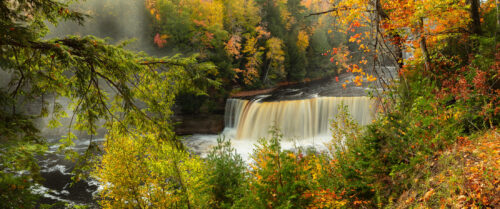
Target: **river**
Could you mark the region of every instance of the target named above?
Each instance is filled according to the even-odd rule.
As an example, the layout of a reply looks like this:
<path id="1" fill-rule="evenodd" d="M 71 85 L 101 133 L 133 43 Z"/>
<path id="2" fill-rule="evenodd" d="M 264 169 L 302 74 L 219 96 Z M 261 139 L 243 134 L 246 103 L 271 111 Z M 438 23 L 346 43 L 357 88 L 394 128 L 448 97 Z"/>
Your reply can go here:
<path id="1" fill-rule="evenodd" d="M 333 79 L 329 81 L 316 84 L 292 86 L 278 89 L 268 94 L 241 98 L 230 98 L 226 100 L 225 115 L 225 129 L 219 134 L 195 134 L 188 136 L 184 136 L 184 141 L 190 151 L 203 157 L 207 154 L 212 146 L 216 144 L 218 137 L 225 137 L 231 139 L 232 145 L 239 154 L 248 162 L 254 145 L 259 138 L 269 136 L 269 129 L 273 126 L 282 131 L 284 139 L 281 148 L 293 150 L 297 147 L 313 147 L 318 150 L 325 149 L 324 143 L 330 140 L 330 122 L 337 113 L 337 108 L 342 104 L 347 106 L 352 117 L 363 125 L 369 124 L 374 117 L 375 101 L 365 96 L 368 84 L 360 87 L 352 85 L 345 89 L 341 88 L 341 83 Z M 97 209 L 98 205 L 94 198 L 97 193 L 99 186 L 98 181 L 91 179 L 77 182 L 73 186 L 71 180 L 74 163 L 64 158 L 64 154 L 58 152 L 57 140 L 48 140 L 53 143 L 49 150 L 40 160 L 41 174 L 45 179 L 44 183 L 33 189 L 44 196 L 40 203 L 47 203 L 64 202 L 70 204 L 83 204 Z M 81 154 L 88 148 L 89 141 L 82 137 L 72 149 Z M 349 79 L 353 75 L 345 74 L 340 76 L 339 80 Z M 105 140 L 101 138 L 93 141 L 101 143 Z"/>

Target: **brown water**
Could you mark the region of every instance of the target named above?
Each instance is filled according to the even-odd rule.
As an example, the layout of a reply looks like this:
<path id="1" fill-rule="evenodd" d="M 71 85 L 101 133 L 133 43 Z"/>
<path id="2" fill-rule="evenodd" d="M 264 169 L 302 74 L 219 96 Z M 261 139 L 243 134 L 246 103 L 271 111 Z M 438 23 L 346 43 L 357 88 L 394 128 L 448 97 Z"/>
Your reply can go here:
<path id="1" fill-rule="evenodd" d="M 300 139 L 309 138 L 327 135 L 330 127 L 331 121 L 338 113 L 338 108 L 342 105 L 346 106 L 352 118 L 362 125 L 368 124 L 372 121 L 374 109 L 374 102 L 368 97 L 318 97 L 309 99 L 263 102 L 259 99 L 252 100 L 232 99 L 228 99 L 226 103 L 226 115 L 225 119 L 226 129 L 225 131 L 228 135 L 237 140 L 256 140 L 256 139 L 269 136 L 269 131 L 272 126 L 278 129 L 283 133 L 283 138 L 293 138 Z"/>

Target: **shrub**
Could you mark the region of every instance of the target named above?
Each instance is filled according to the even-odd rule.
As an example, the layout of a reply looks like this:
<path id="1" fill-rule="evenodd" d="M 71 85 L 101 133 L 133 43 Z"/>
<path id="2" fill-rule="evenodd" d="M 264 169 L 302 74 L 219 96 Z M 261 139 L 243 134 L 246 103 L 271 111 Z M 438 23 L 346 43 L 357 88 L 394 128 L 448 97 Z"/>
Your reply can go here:
<path id="1" fill-rule="evenodd" d="M 153 134 L 142 135 L 137 133 L 131 133 L 125 136 L 111 132 L 107 137 L 107 141 L 104 147 L 105 154 L 103 155 L 101 164 L 97 166 L 94 174 L 104 187 L 100 190 L 101 203 L 102 208 L 206 208 L 210 205 L 209 187 L 206 181 L 207 174 L 204 162 L 198 157 L 190 154 L 184 150 L 180 150 L 168 142 L 158 140 L 157 136 Z"/>
<path id="2" fill-rule="evenodd" d="M 243 185 L 246 179 L 246 166 L 240 155 L 231 147 L 231 142 L 223 137 L 217 139 L 217 144 L 210 152 L 207 157 L 207 167 L 209 175 L 208 184 L 211 185 L 212 193 L 214 199 L 213 208 L 230 208 L 233 204 L 235 200 L 240 199 L 243 195 Z"/>
<path id="3" fill-rule="evenodd" d="M 331 128 L 332 134 L 332 141 L 327 145 L 329 153 L 323 157 L 326 161 L 323 173 L 322 184 L 327 186 L 335 191 L 343 200 L 342 205 L 359 207 L 361 205 L 368 205 L 373 207 L 373 199 L 375 195 L 375 182 L 377 173 L 385 169 L 380 161 L 376 158 L 377 148 L 377 143 L 370 140 L 374 139 L 365 136 L 362 128 L 350 115 L 346 106 L 342 105 L 338 109 L 338 113 L 332 122 Z"/>
<path id="4" fill-rule="evenodd" d="M 318 181 L 320 173 L 321 167 L 319 159 L 313 154 L 306 155 L 302 149 L 298 149 L 296 152 L 288 151 L 281 151 L 281 145 L 282 135 L 274 128 L 270 140 L 260 139 L 253 153 L 249 181 L 246 194 L 236 207 L 245 207 L 243 203 L 247 204 L 246 207 L 256 208 L 306 208 L 313 202 L 314 198 L 311 194 L 314 194 L 320 185 Z"/>
<path id="5" fill-rule="evenodd" d="M 27 177 L 23 176 L 20 177 L 10 173 L 0 172 L 0 208 L 34 208 L 35 204 L 39 197 L 38 195 L 32 193 L 29 188 L 34 184 Z"/>

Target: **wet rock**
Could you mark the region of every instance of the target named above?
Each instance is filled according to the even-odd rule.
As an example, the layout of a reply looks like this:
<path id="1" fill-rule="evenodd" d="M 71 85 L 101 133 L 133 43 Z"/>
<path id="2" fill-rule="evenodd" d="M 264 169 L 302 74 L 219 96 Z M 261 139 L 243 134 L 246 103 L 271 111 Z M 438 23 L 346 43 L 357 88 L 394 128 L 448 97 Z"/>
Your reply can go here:
<path id="1" fill-rule="evenodd" d="M 205 134 L 219 134 L 224 128 L 224 115 L 220 114 L 200 114 L 196 115 L 176 115 L 173 119 L 176 124 L 174 126 L 174 131 L 179 135 Z"/>

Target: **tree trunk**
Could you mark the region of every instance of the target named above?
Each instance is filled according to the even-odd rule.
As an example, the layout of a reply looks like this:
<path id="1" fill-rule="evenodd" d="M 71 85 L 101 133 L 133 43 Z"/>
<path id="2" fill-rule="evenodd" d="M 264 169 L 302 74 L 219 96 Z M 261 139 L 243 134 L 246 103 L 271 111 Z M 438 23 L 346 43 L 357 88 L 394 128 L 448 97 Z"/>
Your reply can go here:
<path id="1" fill-rule="evenodd" d="M 480 8 L 480 4 L 479 0 L 468 0 L 470 5 L 470 13 L 472 21 L 471 24 L 471 30 L 474 35 L 482 35 L 482 32 L 480 18 L 480 14 L 479 10 Z"/>
<path id="2" fill-rule="evenodd" d="M 468 0 L 468 2 L 466 2 L 470 5 L 470 9 L 469 11 L 471 19 L 472 20 L 469 27 L 471 32 L 473 36 L 478 36 L 482 35 L 482 34 L 479 9 L 480 8 L 480 4 L 479 0 Z M 478 40 L 472 37 L 470 40 L 470 45 L 472 52 L 473 53 L 477 53 L 479 44 Z M 469 55 L 469 59 L 471 58 Z"/>
<path id="3" fill-rule="evenodd" d="M 419 26 L 420 30 L 420 47 L 425 60 L 425 69 L 427 72 L 431 70 L 431 61 L 429 53 L 427 48 L 426 41 L 425 33 L 423 24 L 424 20 L 423 18 L 420 18 Z"/>
<path id="4" fill-rule="evenodd" d="M 401 69 L 402 69 L 404 65 L 403 48 L 402 40 L 399 34 L 395 33 L 390 33 L 395 35 L 392 35 L 393 42 L 395 49 L 395 53 L 394 53 L 397 64 L 400 70 Z M 379 2 L 379 0 L 376 0 L 375 3 L 375 7 L 378 15 L 384 20 L 389 20 L 389 16 L 385 12 Z M 379 27 L 378 24 L 377 27 Z"/>

